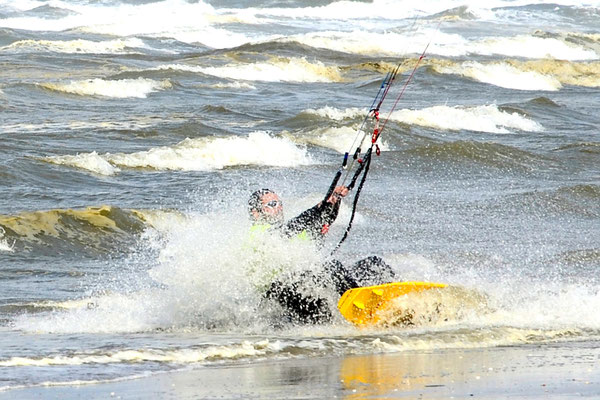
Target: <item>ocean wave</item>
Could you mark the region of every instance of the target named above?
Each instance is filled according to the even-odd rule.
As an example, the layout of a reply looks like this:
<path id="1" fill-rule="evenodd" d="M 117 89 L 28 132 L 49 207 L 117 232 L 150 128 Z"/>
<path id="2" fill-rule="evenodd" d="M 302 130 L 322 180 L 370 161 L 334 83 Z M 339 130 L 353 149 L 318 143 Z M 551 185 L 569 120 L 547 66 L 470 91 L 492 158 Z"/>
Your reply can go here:
<path id="1" fill-rule="evenodd" d="M 151 93 L 158 91 L 172 88 L 172 84 L 169 80 L 157 81 L 144 78 L 116 80 L 108 80 L 96 78 L 87 80 L 73 81 L 69 83 L 43 83 L 38 85 L 49 90 L 84 96 L 100 96 L 112 98 L 145 98 Z"/>
<path id="2" fill-rule="evenodd" d="M 152 362 L 186 364 L 207 361 L 218 361 L 263 356 L 267 354 L 280 351 L 281 345 L 277 342 L 272 343 L 267 340 L 254 342 L 246 341 L 238 344 L 167 350 L 159 349 L 129 350 L 121 350 L 106 354 L 91 353 L 93 354 L 79 353 L 41 358 L 13 357 L 9 359 L 0 361 L 0 367 L 31 366 L 72 365 L 93 364 L 136 363 Z"/>
<path id="3" fill-rule="evenodd" d="M 466 107 L 458 106 L 437 106 L 429 107 L 419 110 L 410 110 L 406 109 L 395 111 L 390 115 L 390 120 L 410 125 L 414 125 L 437 129 L 454 131 L 467 130 L 478 132 L 495 133 L 503 134 L 515 131 L 539 132 L 544 131 L 543 126 L 536 122 L 517 112 L 510 112 L 502 109 L 495 105 Z M 336 121 L 363 118 L 367 113 L 366 109 L 355 108 L 339 109 L 327 106 L 322 108 L 305 110 L 299 117 L 303 115 L 312 115 Z M 381 112 L 383 117 L 387 116 L 385 112 Z M 344 135 L 350 135 L 346 131 Z"/>
<path id="4" fill-rule="evenodd" d="M 443 21 L 450 21 L 471 20 L 475 20 L 479 18 L 477 12 L 469 6 L 463 5 L 458 7 L 452 8 L 433 15 L 429 18 L 436 19 L 440 19 Z"/>
<path id="5" fill-rule="evenodd" d="M 600 185 L 590 184 L 582 184 L 562 188 L 558 189 L 558 194 L 565 194 L 571 196 L 580 197 L 592 200 L 600 200 Z"/>
<path id="6" fill-rule="evenodd" d="M 127 243 L 132 240 L 132 235 L 136 235 L 144 231 L 149 226 L 142 212 L 134 210 L 124 210 L 117 207 L 102 206 L 100 207 L 89 207 L 83 210 L 63 209 L 57 209 L 45 211 L 24 212 L 17 215 L 0 215 L 0 228 L 3 233 L 3 242 L 12 241 L 11 251 L 18 251 L 22 249 L 40 248 L 53 248 L 55 253 L 59 248 L 70 249 L 74 251 L 81 251 L 86 250 L 101 251 L 117 247 L 122 250 L 124 248 L 123 243 Z"/>
<path id="7" fill-rule="evenodd" d="M 22 303 L 9 303 L 0 305 L 0 310 L 4 313 L 17 314 L 33 314 L 56 311 L 57 310 L 63 310 L 79 308 L 89 306 L 91 306 L 90 302 L 84 298 L 80 300 L 56 301 L 45 300 L 45 301 Z M 76 276 L 83 275 L 83 272 L 75 275 Z M 63 275 L 69 274 L 67 271 Z M 29 271 L 27 272 L 31 274 L 33 272 Z"/>
<path id="8" fill-rule="evenodd" d="M 600 33 L 591 33 L 573 32 L 569 32 L 565 34 L 567 38 L 576 39 L 582 39 L 589 42 L 596 43 L 600 44 Z"/>
<path id="9" fill-rule="evenodd" d="M 580 60 L 598 60 L 600 56 L 592 49 L 572 44 L 556 38 L 544 38 L 531 35 L 519 35 L 512 37 L 490 37 L 470 44 L 467 53 L 483 55 L 500 55 L 510 57 L 520 57 L 530 59 L 546 59 L 569 60 L 573 61 Z"/>
<path id="10" fill-rule="evenodd" d="M 416 5 L 407 1 L 379 0 L 369 3 L 342 1 L 334 1 L 322 6 L 220 8 L 203 1 L 191 3 L 181 0 L 137 4 L 123 3 L 96 5 L 60 3 L 60 14 L 49 10 L 40 13 L 13 13 L 1 21 L 4 27 L 15 29 L 47 31 L 61 31 L 76 30 L 82 32 L 127 37 L 139 35 L 158 38 L 171 38 L 190 44 L 201 43 L 212 48 L 228 48 L 274 39 L 275 34 L 264 32 L 250 36 L 243 33 L 238 29 L 232 29 L 227 25 L 267 25 L 276 23 L 294 27 L 298 25 L 295 21 L 306 21 L 299 25 L 305 28 L 307 22 L 316 26 L 322 24 L 322 20 L 330 20 L 331 32 L 305 35 L 292 35 L 292 40 L 305 41 L 308 45 L 353 53 L 396 55 L 410 53 L 420 53 L 431 37 L 436 37 L 430 49 L 431 53 L 447 56 L 455 56 L 469 54 L 495 54 L 531 58 L 584 59 L 598 59 L 598 55 L 584 44 L 580 45 L 558 38 L 549 38 L 526 35 L 509 38 L 490 38 L 474 41 L 467 40 L 457 35 L 439 32 L 432 36 L 431 31 L 437 19 L 447 20 L 480 19 L 497 20 L 496 10 L 515 3 L 499 1 L 492 7 L 473 4 L 457 6 L 456 2 L 427 2 Z M 396 33 L 397 25 L 408 25 L 407 19 L 419 16 L 426 23 L 408 32 Z M 399 8 L 403 10 L 402 16 L 382 15 L 372 11 Z M 372 26 L 382 27 L 379 33 L 372 33 Z"/>
<path id="11" fill-rule="evenodd" d="M 561 107 L 557 103 L 550 99 L 544 96 L 540 96 L 530 100 L 527 103 L 544 107 L 548 107 L 555 108 Z"/>
<path id="12" fill-rule="evenodd" d="M 562 341 L 580 336 L 582 331 L 565 329 L 546 330 L 538 329 L 523 329 L 506 327 L 455 330 L 451 329 L 417 334 L 398 333 L 386 335 L 376 331 L 363 332 L 363 336 L 351 336 L 343 339 L 331 338 L 324 340 L 307 337 L 302 340 L 282 339 L 284 340 L 266 339 L 255 341 L 246 340 L 241 342 L 222 345 L 202 345 L 184 348 L 162 349 L 130 349 L 100 350 L 93 352 L 74 352 L 43 357 L 12 357 L 0 361 L 0 367 L 22 367 L 67 366 L 89 364 L 93 365 L 147 363 L 160 363 L 180 365 L 221 362 L 231 360 L 241 360 L 282 359 L 301 356 L 323 356 L 335 354 L 364 354 L 370 352 L 383 352 L 387 353 L 420 350 L 485 348 L 501 346 Z"/>
<path id="13" fill-rule="evenodd" d="M 221 28 L 221 25 L 240 23 L 257 24 L 262 23 L 260 18 L 243 12 L 234 14 L 218 11 L 206 2 L 200 1 L 192 3 L 180 0 L 154 2 L 149 4 L 126 5 L 122 4 L 116 7 L 106 7 L 100 15 L 94 13 L 95 7 L 88 7 L 84 6 L 77 8 L 81 15 L 79 24 L 69 24 L 69 28 L 77 28 L 83 32 L 122 36 L 142 35 L 159 38 L 172 38 L 185 43 L 194 44 L 200 43 L 211 48 L 230 48 L 242 45 L 250 41 L 249 37 L 237 31 Z"/>
<path id="14" fill-rule="evenodd" d="M 358 132 L 358 126 L 355 127 L 334 127 L 318 128 L 297 133 L 287 135 L 297 142 L 315 145 L 320 147 L 332 149 L 341 154 L 348 152 L 353 152 L 361 138 L 364 138 L 359 147 L 366 150 L 371 144 L 371 134 L 364 135 L 364 132 Z M 377 142 L 381 151 L 388 151 L 389 147 L 386 141 L 381 140 Z"/>
<path id="15" fill-rule="evenodd" d="M 73 120 L 51 121 L 44 121 L 44 123 L 23 123 L 0 125 L 0 128 L 9 131 L 16 132 L 32 133 L 54 131 L 79 131 L 83 130 L 94 131 L 121 130 L 143 130 L 168 121 L 157 116 L 135 115 L 127 115 L 126 119 L 120 120 L 116 119 L 112 120 L 105 120 L 102 116 L 88 120 Z"/>
<path id="16" fill-rule="evenodd" d="M 55 156 L 51 156 L 44 159 L 43 160 L 53 164 L 70 166 L 82 169 L 101 175 L 113 175 L 121 171 L 120 169 L 112 164 L 104 158 L 94 151 L 95 152 L 73 155 Z"/>
<path id="17" fill-rule="evenodd" d="M 437 63 L 433 65 L 433 70 L 439 73 L 446 74 L 451 74 L 468 77 L 477 81 L 511 89 L 524 90 L 557 91 L 562 87 L 560 81 L 553 77 L 534 71 L 525 71 L 509 64 L 504 62 L 498 63 L 483 64 L 472 61 L 461 63 L 443 62 L 445 63 Z"/>
<path id="18" fill-rule="evenodd" d="M 318 61 L 310 62 L 303 58 L 289 58 L 273 57 L 269 61 L 250 63 L 239 63 L 226 65 L 221 67 L 208 67 L 180 64 L 163 65 L 156 68 L 160 70 L 170 70 L 192 72 L 205 74 L 222 78 L 252 81 L 281 82 L 338 82 L 343 81 L 338 66 L 327 66 Z"/>
<path id="19" fill-rule="evenodd" d="M 581 215 L 595 218 L 600 217 L 600 186 L 592 184 L 581 184 L 570 186 L 564 186 L 555 190 L 545 191 L 537 191 L 522 194 L 521 201 L 530 207 L 536 205 L 538 210 L 555 213 L 560 216 L 571 214 Z"/>
<path id="20" fill-rule="evenodd" d="M 112 383 L 127 381 L 148 377 L 151 374 L 146 372 L 136 375 L 130 375 L 116 378 L 100 379 L 89 379 L 85 380 L 81 379 L 76 379 L 57 381 L 58 380 L 50 381 L 43 381 L 38 383 L 19 385 L 10 385 L 0 386 L 0 392 L 12 390 L 27 389 L 38 387 L 48 388 L 53 387 L 68 386 L 72 387 L 88 385 L 92 385 Z"/>
<path id="21" fill-rule="evenodd" d="M 342 110 L 329 106 L 325 106 L 318 109 L 308 109 L 303 111 L 302 114 L 314 115 L 323 118 L 325 118 L 336 121 L 340 121 L 348 119 L 355 119 L 360 117 L 364 118 L 367 114 L 368 110 L 359 108 L 347 108 Z"/>
<path id="22" fill-rule="evenodd" d="M 447 57 L 458 57 L 470 55 L 518 57 L 528 59 L 550 59 L 575 61 L 580 60 L 598 60 L 600 56 L 592 47 L 584 43 L 576 44 L 569 41 L 565 38 L 541 37 L 534 35 L 522 35 L 503 37 L 494 36 L 475 39 L 469 39 L 457 34 L 438 31 L 428 27 L 409 32 L 397 32 L 393 31 L 375 32 L 364 30 L 355 30 L 350 32 L 338 31 L 322 31 L 290 36 L 276 40 L 284 42 L 293 41 L 316 48 L 326 49 L 353 54 L 395 56 L 395 57 L 421 53 L 430 42 L 427 53 Z"/>
<path id="23" fill-rule="evenodd" d="M 5 237 L 5 232 L 4 228 L 0 225 L 0 251 L 11 252 L 15 251 L 14 250 L 14 241 L 13 244 L 9 244 Z"/>
<path id="24" fill-rule="evenodd" d="M 417 125 L 437 129 L 456 131 L 463 130 L 492 133 L 509 133 L 513 130 L 533 132 L 540 132 L 545 129 L 538 123 L 522 115 L 515 112 L 511 113 L 503 111 L 494 105 L 467 107 L 434 106 L 419 110 L 400 110 L 393 112 L 389 119 L 412 125 Z"/>
<path id="25" fill-rule="evenodd" d="M 47 4 L 30 9 L 26 10 L 20 15 L 31 17 L 40 17 L 46 19 L 58 19 L 76 15 L 78 14 L 66 8 L 64 8 Z"/>
<path id="26" fill-rule="evenodd" d="M 226 209 L 221 214 L 213 213 L 198 215 L 181 223 L 171 223 L 172 228 L 161 243 L 158 263 L 147 273 L 161 287 L 127 286 L 125 291 L 103 292 L 95 297 L 51 303 L 64 309 L 56 312 L 17 316 L 14 320 L 14 327 L 25 332 L 62 333 L 87 332 L 93 333 L 154 332 L 158 329 L 178 332 L 224 330 L 231 332 L 273 332 L 268 319 L 271 314 L 255 284 L 262 281 L 261 275 L 273 273 L 272 265 L 281 265 L 294 271 L 312 268 L 320 261 L 319 254 L 310 248 L 312 244 L 298 241 L 291 243 L 285 239 L 273 236 L 251 248 L 245 246 L 249 224 L 244 213 Z M 518 296 L 522 291 L 522 285 L 517 281 L 514 286 L 499 285 L 491 281 L 478 283 L 476 292 L 468 288 L 459 288 L 410 305 L 424 317 L 412 321 L 413 325 L 392 324 L 376 327 L 366 333 L 349 325 L 338 314 L 333 324 L 317 328 L 289 327 L 320 336 L 314 341 L 300 340 L 285 346 L 288 350 L 270 354 L 275 356 L 322 355 L 380 351 L 407 351 L 426 348 L 474 348 L 544 342 L 582 336 L 581 329 L 600 329 L 600 319 L 596 317 L 581 318 L 597 309 L 599 300 L 596 287 L 558 287 L 554 293 L 550 291 L 547 284 L 532 286 L 526 278 L 527 296 L 523 299 Z M 413 270 L 416 261 L 413 256 L 392 263 L 395 269 L 400 261 Z M 506 166 L 508 156 L 515 156 L 508 149 L 496 159 L 498 164 Z M 324 287 L 308 282 L 311 292 L 320 294 Z M 503 146 L 482 144 L 479 149 L 503 150 Z M 532 306 L 538 313 L 534 319 L 526 319 Z M 401 336 L 401 341 L 389 337 L 390 333 Z M 198 238 L 202 238 L 203 245 L 198 247 Z M 436 306 L 441 300 L 445 309 Z M 323 333 L 329 337 L 322 341 Z M 507 297 L 505 290 L 512 291 Z M 397 308 L 407 307 L 404 303 Z"/>
<path id="27" fill-rule="evenodd" d="M 323 31 L 291 36 L 277 39 L 282 42 L 296 42 L 316 48 L 325 49 L 354 54 L 369 55 L 402 56 L 409 54 L 421 53 L 425 45 L 430 38 L 431 31 L 420 31 L 408 34 L 404 33 L 388 32 L 383 33 L 360 30 L 350 32 L 336 31 Z M 444 36 L 448 42 L 462 39 L 455 35 L 443 34 L 439 33 L 439 36 Z M 431 50 L 437 54 L 439 50 Z M 450 53 L 442 55 L 452 55 Z"/>
<path id="28" fill-rule="evenodd" d="M 405 153 L 441 162 L 447 161 L 452 162 L 472 162 L 496 168 L 507 169 L 511 169 L 515 168 L 529 170 L 539 168 L 546 167 L 550 160 L 544 157 L 513 147 L 495 143 L 468 141 L 455 141 L 453 142 L 430 144 L 419 146 L 406 150 Z"/>
<path id="29" fill-rule="evenodd" d="M 219 83 L 216 84 L 210 86 L 217 89 L 224 89 L 245 90 L 256 90 L 256 87 L 250 84 L 236 81 L 237 82 Z"/>
<path id="30" fill-rule="evenodd" d="M 245 137 L 207 138 L 186 139 L 179 143 L 172 146 L 164 146 L 134 153 L 108 153 L 100 155 L 94 152 L 85 154 L 46 157 L 41 160 L 51 163 L 76 167 L 100 174 L 112 175 L 118 172 L 122 168 L 145 168 L 161 170 L 204 171 L 244 165 L 292 167 L 311 164 L 312 160 L 307 154 L 305 149 L 294 144 L 289 139 L 273 137 L 264 132 L 254 132 Z"/>
<path id="31" fill-rule="evenodd" d="M 83 39 L 63 41 L 39 40 L 20 40 L 12 43 L 6 46 L 0 47 L 0 52 L 46 52 L 92 54 L 132 54 L 138 52 L 131 50 L 137 48 L 147 48 L 142 40 L 134 38 L 128 39 L 117 39 L 97 42 Z"/>
<path id="32" fill-rule="evenodd" d="M 594 142 L 584 142 L 582 143 L 575 143 L 562 146 L 556 149 L 555 151 L 573 151 L 573 150 L 581 152 L 581 153 L 596 154 L 600 155 L 600 143 Z"/>
<path id="33" fill-rule="evenodd" d="M 334 21 L 338 20 L 348 23 L 354 20 L 367 21 L 375 19 L 393 23 L 406 18 L 413 18 L 418 17 L 430 19 L 466 19 L 481 18 L 488 15 L 493 15 L 490 5 L 483 3 L 475 3 L 465 6 L 456 7 L 457 1 L 431 1 L 416 3 L 406 0 L 374 0 L 367 3 L 343 0 L 336 0 L 320 6 L 303 6 L 299 4 L 294 7 L 280 7 L 276 5 L 274 7 L 254 8 L 250 7 L 243 10 L 230 8 L 223 10 L 229 13 L 245 15 L 259 16 L 263 18 L 275 18 L 306 19 L 319 21 L 324 20 Z M 512 6 L 513 2 L 498 1 L 493 3 L 493 7 Z M 396 10 L 402 10 L 402 14 L 374 12 L 374 10 Z"/>
<path id="34" fill-rule="evenodd" d="M 523 71 L 541 74 L 552 77 L 563 84 L 568 85 L 590 87 L 600 87 L 600 62 L 575 62 L 556 60 L 539 60 L 525 61 L 507 60 L 506 62 L 516 68 Z"/>
<path id="35" fill-rule="evenodd" d="M 238 46 L 248 42 L 249 38 L 244 34 L 221 28 L 220 25 L 241 23 L 256 24 L 263 23 L 259 17 L 242 12 L 235 13 L 218 11 L 205 1 L 191 3 L 181 0 L 173 0 L 139 4 L 128 4 L 124 2 L 116 2 L 112 4 L 75 4 L 71 2 L 61 2 L 60 14 L 50 9 L 40 9 L 36 12 L 28 12 L 28 6 L 23 10 L 17 10 L 0 20 L 0 26 L 18 30 L 57 32 L 71 31 L 86 34 L 97 34 L 113 36 L 129 37 L 138 35 L 157 38 L 171 38 L 190 44 L 202 43 L 213 48 L 226 48 Z"/>

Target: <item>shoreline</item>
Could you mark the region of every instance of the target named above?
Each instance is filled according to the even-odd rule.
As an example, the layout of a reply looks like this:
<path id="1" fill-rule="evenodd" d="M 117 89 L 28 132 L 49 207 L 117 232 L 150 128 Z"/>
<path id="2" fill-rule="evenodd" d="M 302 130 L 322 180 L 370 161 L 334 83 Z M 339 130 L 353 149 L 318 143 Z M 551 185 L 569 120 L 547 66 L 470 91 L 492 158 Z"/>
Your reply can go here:
<path id="1" fill-rule="evenodd" d="M 391 353 L 302 359 L 272 360 L 245 364 L 199 367 L 194 370 L 167 372 L 134 379 L 74 386 L 43 386 L 8 390 L 0 393 L 0 398 L 89 399 L 101 398 L 130 399 L 154 398 L 191 399 L 273 399 L 292 398 L 315 399 L 340 398 L 477 398 L 490 399 L 590 397 L 600 396 L 600 342 L 576 342 L 529 346 Z"/>

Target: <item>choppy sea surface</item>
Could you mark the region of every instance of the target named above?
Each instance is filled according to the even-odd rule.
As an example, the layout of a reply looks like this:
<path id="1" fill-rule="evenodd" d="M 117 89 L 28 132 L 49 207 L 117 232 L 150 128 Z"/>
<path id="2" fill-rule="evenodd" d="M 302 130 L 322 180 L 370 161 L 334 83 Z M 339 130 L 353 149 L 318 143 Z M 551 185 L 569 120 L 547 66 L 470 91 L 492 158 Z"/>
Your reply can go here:
<path id="1" fill-rule="evenodd" d="M 581 343 L 583 348 L 598 348 L 600 331 L 600 2 L 579 0 L 407 1 L 250 0 L 246 1 L 54 0 L 0 0 L 0 347 L 0 392 L 36 386 L 74 385 L 132 379 L 168 371 L 286 359 L 448 349 Z M 274 239 L 260 253 L 249 249 L 245 200 L 256 188 L 269 187 L 281 194 L 289 218 L 320 200 L 353 140 L 383 79 L 397 64 L 401 71 L 380 112 L 389 120 L 363 190 L 351 234 L 335 256 L 347 263 L 371 254 L 381 255 L 403 279 L 449 283 L 455 289 L 415 305 L 415 324 L 358 329 L 337 316 L 331 324 L 312 326 L 283 325 L 273 329 L 273 310 L 262 307 L 257 275 L 274 265 L 311 269 L 336 245 L 351 215 L 350 201 L 345 202 L 323 249 Z M 393 113 L 390 109 L 428 42 L 427 52 Z M 438 305 L 436 318 L 430 318 L 431 301 Z"/>

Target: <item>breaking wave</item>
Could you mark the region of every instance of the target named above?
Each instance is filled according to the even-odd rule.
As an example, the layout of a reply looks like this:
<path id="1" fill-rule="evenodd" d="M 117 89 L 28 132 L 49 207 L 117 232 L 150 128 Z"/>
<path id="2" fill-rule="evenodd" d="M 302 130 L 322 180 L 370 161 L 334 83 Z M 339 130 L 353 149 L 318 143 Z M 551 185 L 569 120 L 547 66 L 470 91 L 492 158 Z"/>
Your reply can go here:
<path id="1" fill-rule="evenodd" d="M 510 57 L 519 57 L 531 59 L 546 59 L 569 60 L 573 61 L 578 60 L 598 60 L 600 57 L 594 50 L 571 44 L 562 40 L 554 38 L 545 38 L 528 35 L 520 35 L 512 37 L 499 37 L 489 38 L 470 44 L 467 48 L 467 52 L 472 54 L 487 55 L 498 55 Z"/>
<path id="2" fill-rule="evenodd" d="M 370 352 L 378 352 L 391 353 L 414 350 L 451 349 L 456 348 L 463 349 L 515 345 L 533 343 L 547 343 L 579 335 L 579 331 L 522 329 L 502 327 L 468 331 L 456 331 L 452 330 L 426 333 L 418 335 L 409 335 L 400 333 L 378 337 L 369 335 L 352 337 L 354 343 L 344 339 L 330 339 L 325 343 L 318 339 L 308 337 L 303 340 L 278 339 L 267 339 L 256 341 L 245 341 L 218 346 L 214 345 L 201 345 L 183 348 L 161 349 L 118 349 L 93 352 L 74 352 L 67 354 L 35 358 L 29 357 L 14 357 L 0 361 L 1 367 L 44 366 L 64 366 L 88 364 L 95 365 L 127 363 L 129 364 L 150 362 L 181 365 L 200 363 L 212 363 L 240 359 L 260 360 L 277 358 L 282 359 L 301 356 L 325 356 L 333 354 L 366 354 Z"/>
<path id="3" fill-rule="evenodd" d="M 483 63 L 471 61 L 460 63 L 437 60 L 431 62 L 432 69 L 438 73 L 459 75 L 496 86 L 519 90 L 557 91 L 564 85 L 569 85 L 589 87 L 600 87 L 600 62 L 576 62 L 546 59 L 528 61 L 506 60 L 501 62 Z"/>
<path id="4" fill-rule="evenodd" d="M 540 60 L 524 61 L 508 60 L 507 63 L 523 71 L 537 73 L 552 77 L 563 84 L 588 87 L 600 87 L 600 62 L 573 62 L 558 60 Z"/>
<path id="5" fill-rule="evenodd" d="M 237 82 L 219 83 L 216 84 L 210 86 L 219 89 L 224 89 L 245 90 L 256 90 L 256 87 L 250 84 L 242 82 L 239 82 L 235 81 Z"/>
<path id="6" fill-rule="evenodd" d="M 243 64 L 231 64 L 220 67 L 208 67 L 178 64 L 163 65 L 156 68 L 160 70 L 173 70 L 200 73 L 227 79 L 238 79 L 250 81 L 283 82 L 341 82 L 342 78 L 338 67 L 334 66 L 327 66 L 318 61 L 310 62 L 303 58 L 274 58 L 266 62 L 259 62 Z"/>
<path id="7" fill-rule="evenodd" d="M 132 236 L 143 232 L 149 225 L 150 216 L 135 210 L 127 210 L 109 206 L 89 207 L 85 209 L 57 209 L 45 211 L 26 212 L 16 215 L 0 215 L 0 241 L 1 249 L 5 251 L 17 251 L 34 248 L 47 248 L 55 252 L 61 249 L 65 251 L 100 251 L 116 248 L 123 250 L 127 247 L 122 244 L 132 242 Z M 9 240 L 12 244 L 8 245 Z"/>
<path id="8" fill-rule="evenodd" d="M 516 112 L 511 113 L 500 109 L 494 105 L 485 105 L 487 106 L 464 107 L 436 106 L 418 110 L 399 110 L 392 113 L 391 119 L 400 122 L 412 125 L 417 125 L 437 129 L 456 131 L 463 130 L 501 134 L 510 132 L 515 130 L 519 131 L 540 132 L 544 130 L 543 126 L 536 122 Z"/>
<path id="9" fill-rule="evenodd" d="M 158 91 L 172 88 L 172 84 L 169 80 L 157 81 L 144 78 L 116 80 L 108 80 L 96 78 L 87 80 L 73 81 L 69 83 L 43 83 L 39 85 L 45 89 L 84 96 L 100 96 L 112 98 L 145 98 L 151 93 Z"/>
<path id="10" fill-rule="evenodd" d="M 55 156 L 51 156 L 42 160 L 58 165 L 64 165 L 82 169 L 101 175 L 107 175 L 105 176 L 113 175 L 121 171 L 119 168 L 111 164 L 105 157 L 101 156 L 96 152 L 88 153 L 73 155 Z"/>
<path id="11" fill-rule="evenodd" d="M 14 250 L 14 242 L 13 244 L 9 244 L 5 237 L 5 231 L 0 225 L 0 251 L 11 252 L 15 251 Z"/>
<path id="12" fill-rule="evenodd" d="M 407 34 L 406 32 L 387 32 L 383 33 L 371 32 L 360 30 L 356 30 L 351 32 L 335 31 L 326 31 L 316 32 L 300 35 L 295 35 L 283 38 L 277 40 L 281 42 L 296 42 L 316 48 L 332 50 L 351 54 L 372 55 L 397 56 L 404 56 L 410 54 L 420 53 L 432 34 L 431 30 L 425 30 Z M 451 56 L 452 50 L 446 50 L 436 47 L 431 50 L 432 53 L 448 56 Z M 439 33 L 437 35 L 450 38 L 457 40 L 455 36 Z"/>
<path id="13" fill-rule="evenodd" d="M 207 138 L 186 139 L 181 142 L 171 146 L 156 147 L 149 150 L 132 153 L 108 153 L 101 155 L 94 152 L 85 154 L 44 157 L 43 161 L 80 168 L 96 173 L 106 175 L 112 175 L 120 171 L 120 168 L 146 168 L 162 170 L 203 171 L 245 165 L 291 167 L 311 164 L 312 160 L 304 148 L 297 146 L 288 139 L 274 137 L 264 132 L 254 132 L 245 137 Z"/>
<path id="14" fill-rule="evenodd" d="M 535 71 L 524 71 L 506 63 L 481 64 L 481 63 L 470 61 L 461 64 L 437 65 L 433 66 L 434 71 L 444 74 L 453 74 L 468 77 L 480 82 L 486 83 L 505 88 L 521 90 L 531 90 L 554 91 L 559 90 L 562 86 L 559 80 L 551 76 L 545 75 Z"/>
<path id="15" fill-rule="evenodd" d="M 133 38 L 127 39 L 117 39 L 97 42 L 84 39 L 64 41 L 36 40 L 22 40 L 14 42 L 6 46 L 0 47 L 0 52 L 4 51 L 29 52 L 46 52 L 69 53 L 92 54 L 127 54 L 136 53 L 133 49 L 146 47 L 142 40 Z"/>
<path id="16" fill-rule="evenodd" d="M 371 142 L 371 134 L 364 135 L 364 132 L 358 132 L 358 126 L 355 127 L 330 127 L 313 129 L 293 134 L 285 134 L 297 142 L 304 143 L 334 150 L 341 154 L 354 150 L 360 144 L 355 142 L 363 138 L 360 148 L 364 149 L 370 148 Z M 381 151 L 389 151 L 389 146 L 385 140 L 381 140 L 377 142 Z"/>
<path id="17" fill-rule="evenodd" d="M 515 131 L 540 132 L 544 130 L 543 126 L 519 113 L 505 111 L 495 105 L 465 107 L 461 106 L 437 106 L 429 107 L 419 110 L 410 110 L 406 109 L 395 111 L 390 115 L 390 120 L 411 125 L 416 125 L 430 128 L 454 131 L 467 130 L 471 131 L 503 134 Z M 362 118 L 367 114 L 367 110 L 358 108 L 338 109 L 330 107 L 325 107 L 317 110 L 304 110 L 305 114 L 312 115 L 337 121 Z M 381 115 L 387 115 L 383 111 Z"/>
<path id="18" fill-rule="evenodd" d="M 185 364 L 206 361 L 219 361 L 264 356 L 270 353 L 279 352 L 281 345 L 277 342 L 272 343 L 267 340 L 255 342 L 245 341 L 238 344 L 219 346 L 199 346 L 195 348 L 171 349 L 120 350 L 104 353 L 78 353 L 40 358 L 15 357 L 0 361 L 0 367 L 31 366 L 39 367 L 57 365 L 107 364 L 122 363 L 137 363 L 152 362 Z"/>
<path id="19" fill-rule="evenodd" d="M 422 28 L 412 32 L 400 32 L 388 31 L 381 33 L 362 30 L 355 30 L 350 32 L 336 31 L 324 31 L 299 35 L 294 35 L 277 40 L 285 42 L 294 41 L 308 46 L 353 54 L 396 56 L 405 56 L 411 54 L 420 54 L 429 42 L 428 53 L 446 57 L 458 57 L 470 55 L 517 57 L 528 59 L 548 59 L 576 61 L 580 60 L 598 60 L 600 56 L 594 49 L 582 44 L 574 44 L 565 39 L 545 37 L 540 37 L 533 35 L 521 35 L 509 37 L 491 37 L 473 40 L 457 34 L 435 31 L 430 28 Z"/>

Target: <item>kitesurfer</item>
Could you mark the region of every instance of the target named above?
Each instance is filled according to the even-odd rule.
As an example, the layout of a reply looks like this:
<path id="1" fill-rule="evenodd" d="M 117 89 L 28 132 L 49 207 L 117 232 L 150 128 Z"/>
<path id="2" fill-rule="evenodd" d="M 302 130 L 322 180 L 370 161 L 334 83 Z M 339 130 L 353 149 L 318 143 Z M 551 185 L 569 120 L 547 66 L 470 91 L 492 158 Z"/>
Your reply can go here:
<path id="1" fill-rule="evenodd" d="M 395 280 L 395 273 L 380 257 L 371 256 L 356 263 L 350 267 L 346 267 L 338 260 L 328 260 L 316 271 L 309 271 L 293 274 L 282 273 L 273 280 L 265 294 L 266 298 L 277 301 L 285 310 L 285 316 L 293 322 L 310 323 L 318 323 L 330 321 L 332 317 L 331 308 L 328 301 L 311 293 L 311 288 L 329 286 L 340 296 L 348 289 L 391 282 Z M 248 201 L 249 216 L 252 222 L 251 233 L 255 234 L 259 232 L 276 231 L 285 237 L 296 238 L 303 240 L 314 240 L 318 244 L 322 244 L 331 224 L 336 220 L 342 199 L 348 192 L 348 188 L 338 185 L 329 198 L 306 210 L 294 218 L 284 221 L 283 204 L 279 196 L 270 189 L 261 189 L 252 193 Z"/>

